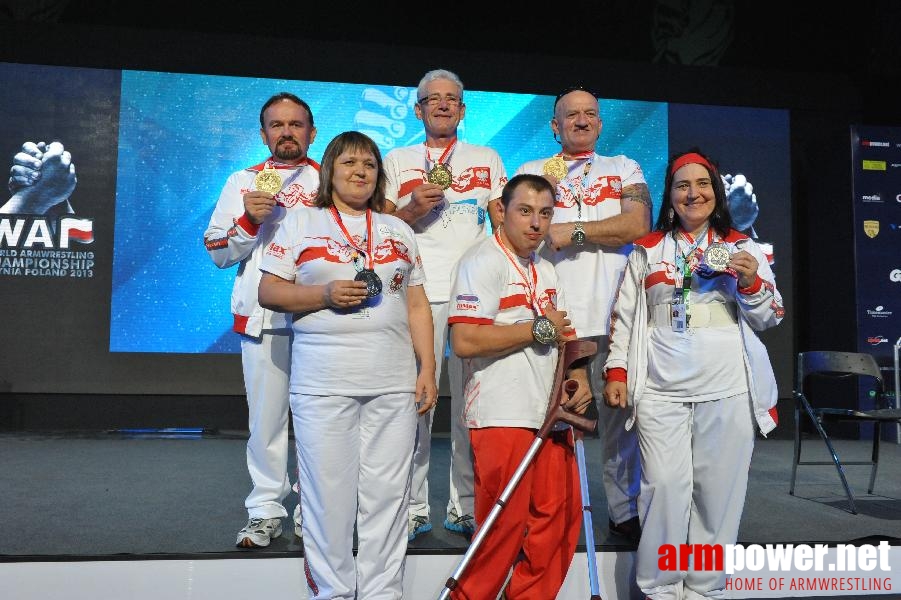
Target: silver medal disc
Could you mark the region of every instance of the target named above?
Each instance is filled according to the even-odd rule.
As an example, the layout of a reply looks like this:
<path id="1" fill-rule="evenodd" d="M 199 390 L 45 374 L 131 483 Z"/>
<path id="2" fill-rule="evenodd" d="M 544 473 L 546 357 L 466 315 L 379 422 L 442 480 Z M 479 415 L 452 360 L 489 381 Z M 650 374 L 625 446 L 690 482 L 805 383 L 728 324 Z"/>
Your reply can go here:
<path id="1" fill-rule="evenodd" d="M 378 296 L 382 291 L 382 282 L 378 275 L 371 269 L 364 269 L 359 271 L 354 278 L 355 281 L 362 281 L 366 283 L 367 297 L 373 297 Z"/>
<path id="2" fill-rule="evenodd" d="M 729 263 L 731 254 L 728 248 L 724 243 L 716 242 L 709 245 L 704 254 L 704 263 L 711 269 L 715 271 L 724 271 Z"/>

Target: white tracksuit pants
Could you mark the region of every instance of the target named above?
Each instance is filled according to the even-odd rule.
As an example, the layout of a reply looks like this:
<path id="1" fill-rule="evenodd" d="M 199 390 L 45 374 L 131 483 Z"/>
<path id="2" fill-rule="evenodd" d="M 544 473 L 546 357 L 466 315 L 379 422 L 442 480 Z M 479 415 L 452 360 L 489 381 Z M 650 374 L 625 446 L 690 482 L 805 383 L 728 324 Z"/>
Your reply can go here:
<path id="1" fill-rule="evenodd" d="M 289 437 L 289 384 L 291 332 L 287 330 L 265 331 L 259 340 L 241 335 L 242 366 L 248 405 L 248 420 L 249 436 L 246 452 L 247 467 L 254 487 L 244 502 L 250 518 L 277 518 L 286 517 L 288 513 L 282 503 L 292 489 L 287 472 Z"/>
<path id="2" fill-rule="evenodd" d="M 735 544 L 744 505 L 755 434 L 751 403 L 746 393 L 724 399 L 704 402 L 688 403 L 642 399 L 638 402 L 637 422 L 643 469 L 639 507 L 641 515 L 642 535 L 637 554 L 636 580 L 643 593 L 655 600 L 669 600 L 724 597 L 725 572 L 704 570 L 664 571 L 658 570 L 659 548 L 664 544 Z"/>
<path id="3" fill-rule="evenodd" d="M 448 357 L 448 375 L 451 397 L 450 427 L 451 431 L 450 482 L 447 512 L 455 511 L 458 516 L 474 514 L 474 480 L 469 432 L 462 419 L 463 406 L 462 389 L 462 362 L 452 351 Z M 428 479 L 431 445 L 431 433 L 434 410 L 419 417 L 416 447 L 414 453 L 410 516 L 423 516 L 430 519 Z M 448 302 L 430 304 L 433 319 L 436 366 L 436 386 L 440 380 L 448 335 Z"/>
<path id="4" fill-rule="evenodd" d="M 630 414 L 629 410 L 609 407 L 604 400 L 603 393 L 605 385 L 604 367 L 609 351 L 609 336 L 599 336 L 588 339 L 597 343 L 598 351 L 589 363 L 590 386 L 598 408 L 602 447 L 603 481 L 609 517 L 616 525 L 638 515 L 638 499 L 641 477 L 641 464 L 637 432 L 634 428 L 630 430 L 625 430 L 625 424 Z"/>
<path id="5" fill-rule="evenodd" d="M 407 546 L 407 528 L 412 454 L 416 428 L 416 417 L 413 392 L 364 397 L 290 395 L 299 465 L 306 579 L 310 599 L 341 599 L 394 600 L 402 598 L 404 569 Z M 353 555 L 354 523 L 359 541 L 356 562 Z"/>

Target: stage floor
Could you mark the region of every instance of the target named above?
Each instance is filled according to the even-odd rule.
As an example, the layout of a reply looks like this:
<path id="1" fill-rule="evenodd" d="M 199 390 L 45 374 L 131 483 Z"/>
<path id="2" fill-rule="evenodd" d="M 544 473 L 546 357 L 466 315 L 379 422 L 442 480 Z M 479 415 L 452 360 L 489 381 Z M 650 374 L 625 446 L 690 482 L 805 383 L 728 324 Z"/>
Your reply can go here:
<path id="1" fill-rule="evenodd" d="M 0 515 L 10 529 L 0 539 L 0 562 L 7 573 L 18 563 L 21 580 L 35 582 L 33 569 L 39 564 L 65 570 L 59 563 L 93 564 L 99 561 L 185 561 L 194 565 L 207 560 L 282 559 L 293 565 L 303 554 L 288 519 L 283 534 L 267 548 L 250 551 L 234 547 L 235 534 L 246 520 L 243 500 L 250 487 L 244 461 L 246 432 L 225 432 L 184 437 L 103 432 L 0 432 Z M 740 544 L 812 543 L 901 544 L 901 446 L 885 443 L 874 495 L 866 494 L 869 467 L 848 465 L 846 471 L 857 498 L 860 514 L 850 515 L 839 479 L 832 466 L 801 466 L 795 496 L 788 495 L 792 450 L 791 440 L 759 438 L 756 444 L 749 487 L 739 538 Z M 442 528 L 447 494 L 449 440 L 444 436 L 434 437 L 430 479 L 433 531 L 414 539 L 408 551 L 416 571 L 425 573 L 438 560 L 439 582 L 452 570 L 467 547 L 467 539 Z M 599 439 L 586 439 L 595 540 L 600 561 L 613 571 L 604 577 L 629 577 L 634 547 L 607 532 L 606 504 L 600 480 Z M 838 441 L 839 454 L 847 461 L 869 456 L 869 441 Z M 816 438 L 805 442 L 805 458 L 827 460 L 825 446 Z M 620 594 L 608 589 L 608 599 L 633 596 L 631 588 L 616 580 Z M 297 499 L 292 494 L 285 502 L 290 511 Z M 584 563 L 584 544 L 579 547 Z"/>

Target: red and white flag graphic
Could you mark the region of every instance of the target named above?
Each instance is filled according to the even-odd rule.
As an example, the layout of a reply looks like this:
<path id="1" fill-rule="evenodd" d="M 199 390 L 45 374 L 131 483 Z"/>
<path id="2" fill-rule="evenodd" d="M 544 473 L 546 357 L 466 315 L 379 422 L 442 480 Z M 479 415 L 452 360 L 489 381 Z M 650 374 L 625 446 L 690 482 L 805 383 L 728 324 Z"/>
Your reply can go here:
<path id="1" fill-rule="evenodd" d="M 88 244 L 94 242 L 93 227 L 92 219 L 84 219 L 65 217 L 60 220 L 60 239 L 59 248 L 69 248 L 69 239 L 73 239 L 81 243 Z"/>

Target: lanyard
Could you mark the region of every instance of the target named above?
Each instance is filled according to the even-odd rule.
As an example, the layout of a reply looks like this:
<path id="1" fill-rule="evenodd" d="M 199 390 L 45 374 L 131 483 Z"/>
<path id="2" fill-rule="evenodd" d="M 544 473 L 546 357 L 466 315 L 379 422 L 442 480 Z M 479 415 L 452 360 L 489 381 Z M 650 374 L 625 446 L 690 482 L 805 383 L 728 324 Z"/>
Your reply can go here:
<path id="1" fill-rule="evenodd" d="M 366 229 L 367 233 L 366 238 L 367 248 L 364 250 L 354 242 L 353 238 L 344 225 L 339 212 L 335 206 L 331 204 L 329 211 L 333 219 L 347 242 L 356 252 L 352 257 L 354 268 L 360 271 L 360 269 L 357 265 L 357 260 L 360 254 L 363 254 L 364 264 L 364 269 L 373 270 L 374 266 L 374 256 L 372 250 L 373 238 L 371 209 L 367 207 L 366 214 Z"/>
<path id="2" fill-rule="evenodd" d="M 588 156 L 583 168 L 582 174 L 574 179 L 566 178 L 562 182 L 570 191 L 576 202 L 577 208 L 577 220 L 581 220 L 582 216 L 582 198 L 584 194 L 584 182 L 588 175 L 593 163 L 594 153 L 592 152 Z M 581 159 L 585 154 L 573 156 L 576 160 Z"/>
<path id="3" fill-rule="evenodd" d="M 519 275 L 521 279 L 525 284 L 527 291 L 527 301 L 531 306 L 533 311 L 542 317 L 546 312 L 538 305 L 536 292 L 538 285 L 538 277 L 534 262 L 533 254 L 530 254 L 529 261 L 529 269 L 531 273 L 531 281 L 527 276 L 516 259 L 505 246 L 500 237 L 499 230 L 495 230 L 494 235 L 495 241 L 504 253 Z"/>
<path id="4" fill-rule="evenodd" d="M 429 148 L 424 142 L 424 150 L 426 165 L 426 171 L 430 171 L 433 166 L 448 164 L 456 146 L 457 140 L 455 136 L 450 144 L 445 149 L 436 161 L 431 161 L 429 153 Z"/>
<path id="5" fill-rule="evenodd" d="M 304 161 L 298 165 L 293 166 L 295 168 L 294 172 L 287 180 L 282 183 L 281 189 L 285 189 L 297 179 L 307 164 L 306 158 Z M 264 165 L 264 169 L 275 169 L 274 163 L 271 157 L 269 158 Z M 287 168 L 293 168 L 292 166 L 286 165 Z"/>
<path id="6" fill-rule="evenodd" d="M 674 251 L 674 261 L 682 279 L 681 291 L 678 286 L 674 293 L 674 302 L 689 305 L 689 293 L 691 288 L 692 274 L 697 266 L 697 262 L 693 268 L 691 259 L 692 255 L 697 251 L 702 242 L 706 237 L 709 245 L 711 240 L 712 232 L 708 225 L 705 229 L 696 239 L 692 239 L 691 235 L 683 231 L 681 234 L 690 246 L 684 253 L 680 252 L 679 245 L 680 247 L 679 233 L 674 231 L 673 236 L 675 246 Z"/>

